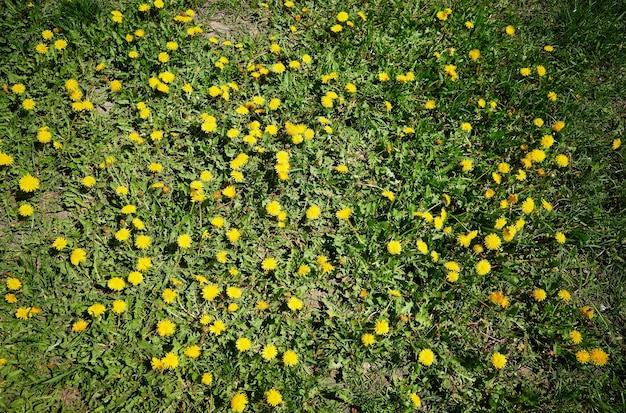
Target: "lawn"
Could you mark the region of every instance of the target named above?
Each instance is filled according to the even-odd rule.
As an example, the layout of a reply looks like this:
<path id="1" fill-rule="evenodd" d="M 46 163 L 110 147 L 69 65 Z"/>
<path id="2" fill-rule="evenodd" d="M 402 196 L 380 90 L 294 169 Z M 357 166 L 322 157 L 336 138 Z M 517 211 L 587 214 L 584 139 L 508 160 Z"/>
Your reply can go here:
<path id="1" fill-rule="evenodd" d="M 507 411 L 614 412 L 625 410 L 626 243 L 624 138 L 626 105 L 626 5 L 617 0 L 501 2 L 481 0 L 313 1 L 85 0 L 33 1 L 5 0 L 0 12 L 0 201 L 0 275 L 0 410 L 10 412 L 199 412 L 211 411 L 402 412 L 503 412 Z"/>

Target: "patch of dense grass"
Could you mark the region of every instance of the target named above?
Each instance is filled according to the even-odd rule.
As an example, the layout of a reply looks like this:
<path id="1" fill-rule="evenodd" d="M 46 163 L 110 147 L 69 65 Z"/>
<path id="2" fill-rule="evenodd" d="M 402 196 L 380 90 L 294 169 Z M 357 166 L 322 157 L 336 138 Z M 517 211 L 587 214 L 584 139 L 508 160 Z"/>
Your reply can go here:
<path id="1" fill-rule="evenodd" d="M 4 300 L 1 305 L 0 369 L 1 409 L 9 411 L 377 411 L 616 411 L 623 408 L 624 237 L 623 98 L 623 46 L 612 33 L 623 31 L 623 5 L 613 2 L 530 3 L 522 11 L 515 4 L 460 1 L 285 3 L 277 2 L 115 2 L 76 0 L 57 4 L 6 2 L 1 21 L 0 108 L 0 188 L 4 210 L 0 223 Z"/>

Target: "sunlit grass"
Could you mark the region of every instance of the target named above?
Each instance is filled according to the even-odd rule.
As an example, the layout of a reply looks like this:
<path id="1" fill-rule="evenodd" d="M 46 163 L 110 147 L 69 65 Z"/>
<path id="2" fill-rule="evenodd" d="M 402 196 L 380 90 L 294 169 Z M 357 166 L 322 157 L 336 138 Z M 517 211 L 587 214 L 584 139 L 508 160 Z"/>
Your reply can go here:
<path id="1" fill-rule="evenodd" d="M 489 11 L 481 1 L 454 6 L 434 2 L 321 4 L 288 2 L 206 5 L 177 1 L 103 3 L 85 0 L 63 3 L 61 7 L 7 3 L 5 26 L 16 28 L 3 50 L 7 57 L 2 66 L 0 173 L 5 213 L 0 223 L 5 293 L 1 319 L 5 331 L 0 348 L 0 407 L 10 411 L 90 410 L 191 411 L 412 411 L 515 411 L 550 407 L 559 411 L 610 410 L 620 405 L 618 375 L 623 366 L 618 321 L 624 314 L 610 291 L 624 291 L 609 273 L 623 267 L 617 222 L 602 222 L 617 202 L 597 186 L 619 188 L 623 120 L 614 133 L 590 142 L 579 133 L 584 124 L 575 108 L 595 105 L 574 89 L 582 87 L 555 37 L 524 24 L 511 8 L 502 6 Z"/>

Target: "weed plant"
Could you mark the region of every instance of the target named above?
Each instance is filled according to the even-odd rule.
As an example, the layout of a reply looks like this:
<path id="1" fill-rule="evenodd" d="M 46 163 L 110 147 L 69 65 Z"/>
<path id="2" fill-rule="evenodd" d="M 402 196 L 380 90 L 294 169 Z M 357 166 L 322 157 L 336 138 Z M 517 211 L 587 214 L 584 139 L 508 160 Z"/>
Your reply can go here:
<path id="1" fill-rule="evenodd" d="M 624 408 L 624 239 L 623 94 L 618 93 L 621 55 L 610 62 L 600 53 L 624 47 L 593 25 L 578 33 L 571 25 L 585 20 L 575 13 L 563 14 L 557 6 L 529 4 L 527 16 L 512 2 L 460 1 L 224 2 L 67 0 L 57 3 L 6 0 L 1 22 L 0 111 L 1 274 L 4 299 L 0 306 L 0 408 L 5 411 L 131 411 L 172 412 L 229 411 L 386 412 L 619 411 Z M 624 29 L 618 18 L 609 30 Z M 600 25 L 602 18 L 583 8 Z M 622 13 L 604 4 L 606 13 Z"/>

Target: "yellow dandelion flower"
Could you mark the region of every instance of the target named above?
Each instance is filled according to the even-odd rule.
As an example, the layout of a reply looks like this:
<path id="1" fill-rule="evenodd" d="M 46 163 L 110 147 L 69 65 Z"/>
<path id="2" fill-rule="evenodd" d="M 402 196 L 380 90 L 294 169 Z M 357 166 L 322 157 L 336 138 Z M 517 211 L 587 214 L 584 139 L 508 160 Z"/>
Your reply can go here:
<path id="1" fill-rule="evenodd" d="M 560 167 L 567 167 L 569 164 L 569 160 L 567 156 L 563 154 L 558 154 L 555 158 L 555 160 L 556 164 Z"/>
<path id="2" fill-rule="evenodd" d="M 419 408 L 421 405 L 421 400 L 420 396 L 415 393 L 411 393 L 410 395 L 410 399 L 414 407 L 415 407 Z"/>
<path id="3" fill-rule="evenodd" d="M 579 311 L 586 317 L 591 320 L 595 315 L 595 311 L 589 306 L 585 306 Z"/>
<path id="4" fill-rule="evenodd" d="M 390 329 L 388 321 L 383 319 L 383 320 L 376 321 L 374 329 L 376 334 L 379 335 L 385 335 L 389 333 Z"/>
<path id="5" fill-rule="evenodd" d="M 591 358 L 589 352 L 586 350 L 581 350 L 576 353 L 576 358 L 581 364 L 585 364 L 589 362 L 590 358 Z"/>
<path id="6" fill-rule="evenodd" d="M 272 344 L 265 345 L 261 353 L 264 360 L 269 361 L 273 359 L 277 356 L 278 352 L 276 346 Z"/>
<path id="7" fill-rule="evenodd" d="M 283 399 L 281 393 L 277 390 L 274 388 L 269 389 L 265 394 L 267 403 L 271 406 L 273 407 L 277 406 L 281 403 Z"/>
<path id="8" fill-rule="evenodd" d="M 177 237 L 177 245 L 182 249 L 186 249 L 190 248 L 192 243 L 192 239 L 190 235 L 188 234 L 183 234 Z"/>
<path id="9" fill-rule="evenodd" d="M 66 49 L 66 48 L 68 44 L 66 40 L 61 39 L 54 41 L 54 45 L 55 49 L 60 51 Z"/>
<path id="10" fill-rule="evenodd" d="M 541 77 L 545 76 L 546 72 L 546 68 L 544 66 L 540 65 L 539 64 L 536 68 L 538 75 Z"/>
<path id="11" fill-rule="evenodd" d="M 229 252 L 221 250 L 223 251 L 218 251 L 216 254 L 216 260 L 220 263 L 224 264 L 227 263 L 228 259 L 228 253 Z"/>
<path id="12" fill-rule="evenodd" d="M 497 369 L 503 369 L 505 366 L 507 362 L 507 358 L 502 354 L 498 352 L 495 352 L 491 357 L 491 362 L 493 366 Z"/>
<path id="13" fill-rule="evenodd" d="M 250 339 L 244 337 L 236 340 L 235 346 L 240 352 L 244 352 L 248 351 L 252 347 L 252 343 Z"/>
<path id="14" fill-rule="evenodd" d="M 338 13 L 336 17 L 339 22 L 345 22 L 348 20 L 349 16 L 345 11 L 342 11 Z"/>
<path id="15" fill-rule="evenodd" d="M 136 271 L 132 271 L 128 276 L 127 279 L 130 284 L 134 286 L 136 286 L 142 282 L 143 280 L 143 276 L 140 272 Z"/>
<path id="16" fill-rule="evenodd" d="M 76 332 L 79 333 L 85 330 L 88 326 L 88 322 L 85 322 L 87 321 L 81 319 L 73 323 L 72 328 L 72 332 Z"/>
<path id="17" fill-rule="evenodd" d="M 453 271 L 449 271 L 446 276 L 447 281 L 453 283 L 459 280 L 459 272 Z"/>
<path id="18" fill-rule="evenodd" d="M 563 121 L 556 121 L 552 126 L 552 130 L 556 132 L 558 132 L 562 130 L 565 126 L 565 122 Z"/>
<path id="19" fill-rule="evenodd" d="M 219 286 L 215 284 L 208 284 L 203 288 L 202 292 L 203 298 L 204 298 L 209 301 L 212 301 L 220 294 L 221 290 Z"/>
<path id="20" fill-rule="evenodd" d="M 311 220 L 318 219 L 321 214 L 321 209 L 316 205 L 311 205 L 306 211 L 306 217 Z"/>
<path id="21" fill-rule="evenodd" d="M 460 161 L 460 165 L 461 165 L 463 171 L 468 172 L 466 171 L 471 171 L 473 168 L 473 161 L 469 159 L 464 159 Z"/>
<path id="22" fill-rule="evenodd" d="M 116 231 L 115 236 L 116 239 L 121 242 L 124 242 L 128 240 L 131 234 L 130 232 L 131 231 L 126 228 L 119 229 L 121 230 Z"/>
<path id="23" fill-rule="evenodd" d="M 163 291 L 162 295 L 161 295 L 164 302 L 168 304 L 174 302 L 178 294 L 177 292 L 171 289 L 168 288 Z"/>
<path id="24" fill-rule="evenodd" d="M 202 376 L 201 382 L 207 386 L 211 384 L 213 380 L 213 374 L 209 372 L 205 373 Z"/>
<path id="25" fill-rule="evenodd" d="M 533 297 L 536 301 L 540 302 L 545 300 L 547 296 L 547 294 L 545 290 L 538 288 L 533 291 Z"/>
<path id="26" fill-rule="evenodd" d="M 31 216 L 34 212 L 34 210 L 33 206 L 29 203 L 25 203 L 21 205 L 20 206 L 18 210 L 19 214 L 19 215 L 23 217 L 27 217 Z"/>
<path id="27" fill-rule="evenodd" d="M 107 283 L 108 288 L 115 291 L 121 291 L 125 288 L 126 284 L 124 280 L 122 278 L 118 277 L 114 277 L 110 279 L 109 279 Z"/>
<path id="28" fill-rule="evenodd" d="M 619 138 L 615 139 L 614 139 L 612 143 L 612 149 L 615 150 L 619 149 L 619 148 L 621 145 L 621 139 Z"/>
<path id="29" fill-rule="evenodd" d="M 197 345 L 191 345 L 185 349 L 185 354 L 190 358 L 194 359 L 198 358 L 201 354 L 201 347 Z"/>
<path id="30" fill-rule="evenodd" d="M 534 200 L 530 197 L 528 197 L 522 204 L 522 211 L 523 213 L 528 214 L 532 213 L 535 209 L 535 205 Z"/>
<path id="31" fill-rule="evenodd" d="M 429 250 L 428 246 L 425 242 L 420 239 L 420 240 L 417 241 L 417 247 L 418 251 L 422 254 L 427 254 Z"/>
<path id="32" fill-rule="evenodd" d="M 363 335 L 362 333 L 361 340 L 362 344 L 366 346 L 369 346 L 375 343 L 375 337 L 373 334 L 369 333 L 364 333 Z"/>
<path id="33" fill-rule="evenodd" d="M 500 247 L 501 243 L 501 241 L 500 237 L 496 234 L 491 234 L 487 235 L 484 240 L 485 247 L 490 250 L 496 250 Z"/>
<path id="34" fill-rule="evenodd" d="M 248 403 L 248 399 L 246 394 L 241 392 L 238 392 L 232 397 L 230 405 L 232 410 L 239 413 L 244 411 L 245 408 Z"/>
<path id="35" fill-rule="evenodd" d="M 395 255 L 399 254 L 402 250 L 402 246 L 400 242 L 399 241 L 391 240 L 387 245 L 387 249 L 390 254 Z"/>
<path id="36" fill-rule="evenodd" d="M 87 308 L 87 313 L 93 317 L 98 317 L 105 313 L 106 309 L 106 308 L 103 304 L 99 303 L 96 303 Z"/>
<path id="37" fill-rule="evenodd" d="M 420 363 L 425 366 L 429 366 L 432 365 L 435 360 L 435 356 L 434 352 L 430 349 L 422 349 L 419 354 L 418 359 L 419 363 Z"/>
<path id="38" fill-rule="evenodd" d="M 170 336 L 174 334 L 176 330 L 176 325 L 170 320 L 164 319 L 166 320 L 160 320 L 157 324 L 157 332 L 161 337 L 165 337 Z"/>
<path id="39" fill-rule="evenodd" d="M 22 176 L 19 181 L 19 186 L 22 191 L 28 193 L 33 192 L 39 188 L 40 180 L 34 177 L 30 174 L 25 174 L 27 175 Z"/>
<path id="40" fill-rule="evenodd" d="M 150 236 L 144 235 L 138 235 L 135 239 L 135 246 L 139 249 L 146 249 L 150 247 L 152 241 Z"/>
<path id="41" fill-rule="evenodd" d="M 137 213 L 136 212 L 136 206 L 132 205 L 126 205 L 119 211 L 123 214 L 127 214 L 125 215 Z"/>
<path id="42" fill-rule="evenodd" d="M 283 359 L 282 357 L 283 363 L 287 366 L 294 366 L 298 364 L 298 356 L 296 352 L 292 350 L 288 350 L 283 353 Z"/>
<path id="43" fill-rule="evenodd" d="M 597 348 L 590 350 L 590 357 L 595 366 L 604 366 L 608 361 L 608 354 L 604 351 L 601 349 Z"/>
<path id="44" fill-rule="evenodd" d="M 1 152 L 0 153 L 0 166 L 8 166 L 12 165 L 14 161 L 13 157 L 5 153 Z"/>
<path id="45" fill-rule="evenodd" d="M 217 228 L 221 228 L 224 226 L 225 222 L 224 218 L 219 216 L 214 216 L 210 221 L 213 226 Z"/>
<path id="46" fill-rule="evenodd" d="M 231 298 L 236 299 L 240 298 L 242 294 L 242 290 L 241 289 L 237 287 L 231 286 L 232 287 L 228 287 L 226 291 L 228 297 Z"/>
<path id="47" fill-rule="evenodd" d="M 482 276 L 488 274 L 491 270 L 491 266 L 490 264 L 487 260 L 483 259 L 476 264 L 475 269 L 475 270 L 477 274 Z"/>
<path id="48" fill-rule="evenodd" d="M 304 305 L 302 301 L 302 300 L 299 299 L 295 297 L 292 297 L 288 300 L 287 305 L 290 310 L 295 311 L 302 309 Z"/>
<path id="49" fill-rule="evenodd" d="M 22 284 L 20 280 L 17 278 L 8 278 L 6 281 L 7 288 L 10 290 L 15 291 L 19 290 L 22 288 Z"/>
<path id="50" fill-rule="evenodd" d="M 115 314 L 119 315 L 125 312 L 127 308 L 127 305 L 125 301 L 121 300 L 115 300 L 112 304 L 112 310 Z"/>
<path id="51" fill-rule="evenodd" d="M 565 290 L 559 290 L 558 295 L 559 298 L 564 301 L 570 301 L 571 299 L 571 295 L 569 291 Z"/>
<path id="52" fill-rule="evenodd" d="M 582 334 L 576 330 L 572 330 L 574 331 L 570 331 L 568 335 L 574 344 L 580 344 L 582 341 Z"/>
<path id="53" fill-rule="evenodd" d="M 277 267 L 277 262 L 274 258 L 270 257 L 269 257 L 267 258 L 266 258 L 262 261 L 261 266 L 264 271 L 271 271 L 276 269 Z"/>
<path id="54" fill-rule="evenodd" d="M 152 262 L 150 257 L 139 257 L 137 261 L 136 267 L 137 271 L 142 271 L 140 272 L 146 271 L 152 267 Z"/>
<path id="55" fill-rule="evenodd" d="M 232 199 L 233 198 L 234 198 L 236 194 L 236 190 L 234 186 L 233 185 L 229 185 L 231 186 L 228 186 L 222 190 L 222 194 L 227 197 Z"/>
<path id="56" fill-rule="evenodd" d="M 70 260 L 73 265 L 76 266 L 86 261 L 86 252 L 83 248 L 77 248 L 72 251 L 72 252 L 70 256 Z"/>
<path id="57" fill-rule="evenodd" d="M 172 352 L 168 352 L 161 360 L 163 368 L 166 369 L 174 369 L 178 367 L 179 363 L 179 359 L 177 355 L 176 355 Z"/>
<path id="58" fill-rule="evenodd" d="M 350 216 L 352 213 L 352 209 L 348 208 L 344 208 L 336 212 L 336 217 L 341 220 L 348 220 Z"/>

